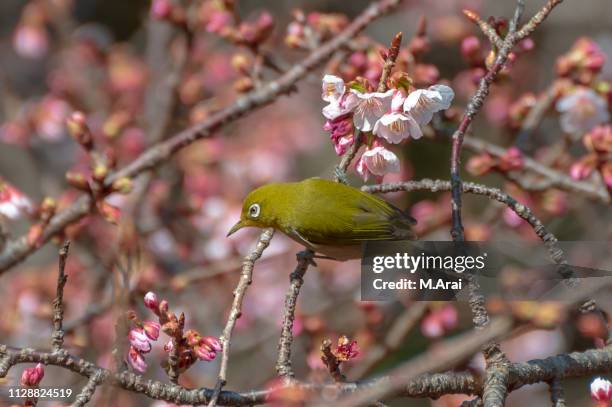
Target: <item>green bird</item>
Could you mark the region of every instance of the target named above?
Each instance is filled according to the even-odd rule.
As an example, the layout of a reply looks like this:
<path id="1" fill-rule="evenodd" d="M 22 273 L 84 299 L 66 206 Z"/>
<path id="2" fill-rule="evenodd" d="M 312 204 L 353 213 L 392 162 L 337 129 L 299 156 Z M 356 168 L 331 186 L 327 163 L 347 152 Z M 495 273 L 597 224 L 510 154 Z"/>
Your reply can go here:
<path id="1" fill-rule="evenodd" d="M 275 228 L 315 252 L 337 260 L 345 260 L 361 257 L 361 243 L 370 240 L 413 240 L 417 238 L 411 228 L 416 222 L 412 217 L 384 200 L 355 188 L 339 183 L 319 178 L 310 178 L 300 182 L 290 183 L 276 183 L 265 185 L 249 193 L 244 201 L 240 219 L 229 231 L 228 236 L 245 227 Z"/>

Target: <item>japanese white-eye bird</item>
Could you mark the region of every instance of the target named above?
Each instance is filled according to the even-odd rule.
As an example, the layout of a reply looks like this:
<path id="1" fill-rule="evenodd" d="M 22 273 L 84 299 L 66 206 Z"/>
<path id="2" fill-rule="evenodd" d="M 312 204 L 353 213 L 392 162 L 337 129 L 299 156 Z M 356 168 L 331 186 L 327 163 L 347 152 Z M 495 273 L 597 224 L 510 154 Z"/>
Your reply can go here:
<path id="1" fill-rule="evenodd" d="M 344 260 L 360 257 L 362 242 L 370 240 L 412 240 L 417 238 L 410 227 L 417 222 L 406 213 L 380 198 L 350 186 L 319 178 L 310 178 L 300 182 L 267 184 L 250 192 L 244 201 L 240 219 L 229 231 L 228 236 L 245 227 L 275 228 L 315 252 L 339 260 Z"/>

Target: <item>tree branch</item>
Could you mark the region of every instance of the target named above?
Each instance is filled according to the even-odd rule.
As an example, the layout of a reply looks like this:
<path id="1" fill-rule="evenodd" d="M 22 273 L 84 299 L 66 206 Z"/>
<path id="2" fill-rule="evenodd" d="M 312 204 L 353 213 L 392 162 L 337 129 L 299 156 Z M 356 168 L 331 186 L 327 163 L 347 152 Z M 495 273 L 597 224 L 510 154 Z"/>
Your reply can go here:
<path id="1" fill-rule="evenodd" d="M 290 276 L 290 284 L 285 298 L 284 311 L 281 333 L 278 348 L 278 358 L 276 366 L 276 370 L 278 375 L 286 379 L 293 379 L 294 375 L 291 365 L 291 348 L 293 341 L 293 336 L 292 331 L 297 303 L 297 299 L 303 282 L 303 277 L 309 266 L 313 262 L 312 258 L 314 254 L 311 250 L 306 250 L 297 254 L 298 264 Z"/>

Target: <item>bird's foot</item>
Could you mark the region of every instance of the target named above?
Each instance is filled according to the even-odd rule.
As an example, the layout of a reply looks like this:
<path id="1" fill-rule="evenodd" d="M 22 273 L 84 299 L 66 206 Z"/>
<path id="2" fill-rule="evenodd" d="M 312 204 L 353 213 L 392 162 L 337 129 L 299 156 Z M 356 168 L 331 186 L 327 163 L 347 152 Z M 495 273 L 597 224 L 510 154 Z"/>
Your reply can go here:
<path id="1" fill-rule="evenodd" d="M 348 178 L 345 172 L 339 168 L 335 168 L 334 173 L 335 177 L 337 180 L 339 182 L 343 184 L 347 185 L 349 184 L 348 179 Z"/>
<path id="2" fill-rule="evenodd" d="M 305 261 L 310 265 L 315 266 L 313 267 L 318 267 L 315 261 L 314 262 L 314 258 L 316 258 L 315 254 L 312 250 L 308 249 L 301 251 L 296 254 L 296 258 L 298 262 Z"/>

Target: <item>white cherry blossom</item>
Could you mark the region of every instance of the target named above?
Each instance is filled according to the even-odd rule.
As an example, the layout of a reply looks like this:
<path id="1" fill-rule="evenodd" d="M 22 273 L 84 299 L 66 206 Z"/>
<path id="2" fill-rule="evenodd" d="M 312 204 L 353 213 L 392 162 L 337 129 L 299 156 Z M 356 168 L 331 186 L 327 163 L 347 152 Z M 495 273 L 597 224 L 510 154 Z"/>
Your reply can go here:
<path id="1" fill-rule="evenodd" d="M 419 89 L 410 93 L 403 104 L 404 112 L 412 116 L 420 126 L 428 124 L 431 120 L 434 113 L 443 110 L 448 109 L 454 97 L 454 93 L 452 89 L 445 85 L 434 85 L 426 89 Z"/>

